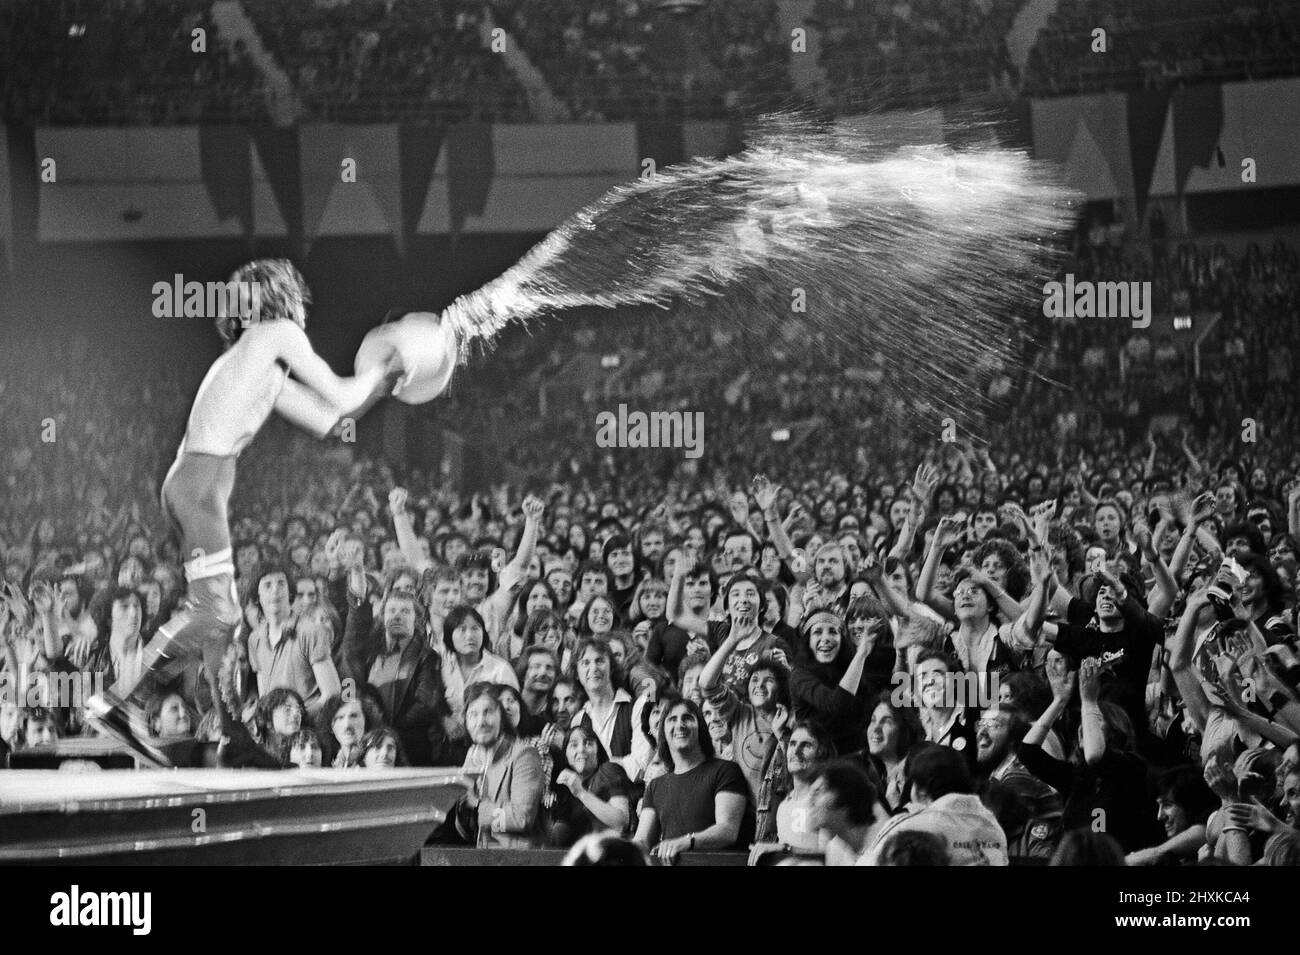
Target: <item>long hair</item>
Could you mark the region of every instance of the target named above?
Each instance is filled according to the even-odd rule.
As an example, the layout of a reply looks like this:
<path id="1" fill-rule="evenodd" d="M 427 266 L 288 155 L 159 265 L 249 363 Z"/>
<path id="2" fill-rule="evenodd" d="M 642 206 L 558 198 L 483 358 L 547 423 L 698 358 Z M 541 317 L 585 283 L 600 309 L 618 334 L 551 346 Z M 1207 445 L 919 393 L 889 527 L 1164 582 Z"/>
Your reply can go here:
<path id="1" fill-rule="evenodd" d="M 811 735 L 817 744 L 816 768 L 837 758 L 838 754 L 833 736 L 823 723 L 815 719 L 804 718 L 794 721 L 790 728 L 790 736 L 796 731 L 802 729 Z M 790 739 L 787 735 L 786 745 Z"/>
<path id="2" fill-rule="evenodd" d="M 599 637 L 589 635 L 579 639 L 571 657 L 570 670 L 569 674 L 580 687 L 581 683 L 578 677 L 578 666 L 580 660 L 589 649 L 608 659 L 609 680 L 612 688 L 616 691 L 623 686 L 625 677 L 622 668 L 615 659 L 607 643 Z"/>
<path id="3" fill-rule="evenodd" d="M 516 664 L 515 671 L 520 687 L 524 686 L 525 677 L 532 657 L 544 655 L 551 659 L 555 670 L 555 678 L 559 680 L 561 662 L 557 654 L 549 648 L 539 644 L 526 644 L 520 655 Z"/>
<path id="4" fill-rule="evenodd" d="M 393 729 L 386 727 L 381 727 L 365 734 L 360 744 L 361 752 L 361 762 L 364 766 L 365 756 L 373 749 L 377 748 L 386 740 L 393 741 L 396 751 L 395 766 L 407 766 L 408 764 L 400 737 Z"/>
<path id="5" fill-rule="evenodd" d="M 659 577 L 648 576 L 641 579 L 637 585 L 633 594 L 628 615 L 628 622 L 632 624 L 638 623 L 644 619 L 649 619 L 644 614 L 641 607 L 641 599 L 646 591 L 652 589 L 661 589 L 665 597 L 665 615 L 666 617 L 668 585 Z M 666 619 L 662 615 L 659 620 Z"/>
<path id="6" fill-rule="evenodd" d="M 478 625 L 482 633 L 482 642 L 479 654 L 487 653 L 489 636 L 483 616 L 474 608 L 467 605 L 461 605 L 453 608 L 448 614 L 444 622 L 443 631 L 443 642 L 450 655 L 449 659 L 455 659 L 456 653 L 454 642 L 454 632 L 467 620 L 471 620 Z"/>
<path id="7" fill-rule="evenodd" d="M 513 632 L 515 636 L 523 636 L 529 616 L 526 608 L 533 591 L 539 586 L 543 588 L 551 600 L 552 609 L 559 608 L 559 600 L 552 586 L 545 577 L 525 580 L 516 598 L 514 608 L 514 621 Z"/>
<path id="8" fill-rule="evenodd" d="M 768 655 L 764 655 L 755 663 L 750 672 L 750 678 L 755 673 L 766 671 L 772 673 L 776 683 L 774 705 L 780 705 L 788 708 L 792 705 L 789 687 L 790 677 L 790 671 Z M 746 685 L 746 697 L 748 688 Z"/>
<path id="9" fill-rule="evenodd" d="M 577 628 L 579 636 L 586 637 L 593 635 L 590 620 L 592 608 L 598 600 L 604 601 L 610 608 L 613 620 L 610 632 L 618 628 L 621 621 L 621 616 L 616 605 L 612 599 L 602 593 L 592 596 L 583 609 Z"/>
<path id="10" fill-rule="evenodd" d="M 913 747 L 925 741 L 925 732 L 918 716 L 916 708 L 911 706 L 900 706 L 893 696 L 892 691 L 883 691 L 874 699 L 866 712 L 868 721 L 873 717 L 876 710 L 882 706 L 886 707 L 893 717 L 897 728 L 896 756 L 901 760 L 906 759 Z"/>
<path id="11" fill-rule="evenodd" d="M 1005 589 L 1012 598 L 1018 601 L 1022 600 L 1029 589 L 1030 577 L 1027 565 L 1020 553 L 1013 544 L 1004 539 L 996 538 L 986 540 L 975 552 L 974 561 L 975 567 L 981 567 L 985 558 L 991 554 L 997 554 L 1006 568 L 1006 578 Z"/>
<path id="12" fill-rule="evenodd" d="M 511 725 L 500 697 L 500 685 L 485 681 L 478 681 L 469 685 L 465 690 L 462 720 L 468 730 L 468 712 L 471 705 L 482 698 L 487 698 L 497 711 L 499 720 L 499 736 L 494 750 L 499 753 L 503 745 L 510 745 L 517 737 L 517 730 Z"/>
<path id="13" fill-rule="evenodd" d="M 565 736 L 562 750 L 564 766 L 569 769 L 573 768 L 569 762 L 567 750 L 570 742 L 574 736 L 580 734 L 595 742 L 597 751 L 596 768 L 598 769 L 611 759 L 595 730 L 586 724 L 579 723 L 570 727 Z"/>
<path id="14" fill-rule="evenodd" d="M 671 772 L 675 771 L 675 766 L 667 740 L 665 728 L 669 717 L 674 710 L 681 707 L 687 708 L 695 718 L 697 743 L 706 761 L 714 758 L 716 752 L 711 738 L 705 728 L 706 724 L 701 708 L 692 701 L 679 695 L 674 694 L 666 697 L 662 702 L 661 717 L 657 742 L 657 752 L 660 760 Z"/>
<path id="15" fill-rule="evenodd" d="M 1245 569 L 1259 574 L 1262 580 L 1262 590 L 1269 614 L 1277 614 L 1284 608 L 1285 588 L 1278 574 L 1268 559 L 1257 553 L 1252 552 L 1238 556 L 1237 561 Z"/>
<path id="16" fill-rule="evenodd" d="M 223 297 L 215 322 L 217 330 L 226 348 L 232 347 L 238 340 L 247 324 L 283 319 L 294 320 L 301 307 L 305 319 L 305 308 L 312 300 L 310 290 L 303 276 L 288 259 L 258 259 L 239 267 L 231 276 L 230 283 L 238 283 L 240 302 L 233 315 Z M 251 307 L 255 303 L 244 299 L 243 288 L 256 285 L 258 294 L 256 310 Z"/>
<path id="17" fill-rule="evenodd" d="M 524 647 L 528 647 L 541 643 L 538 634 L 541 629 L 548 624 L 552 624 L 558 627 L 560 634 L 560 650 L 567 649 L 566 622 L 562 613 L 557 610 L 539 610 L 530 615 L 524 627 L 523 634 Z"/>
<path id="18" fill-rule="evenodd" d="M 837 682 L 851 663 L 855 651 L 849 638 L 846 625 L 838 614 L 828 610 L 817 610 L 805 616 L 799 627 L 799 643 L 796 649 L 794 665 L 827 678 L 833 674 L 834 679 L 829 682 Z M 810 646 L 812 623 L 823 615 L 829 615 L 839 622 L 841 639 L 840 647 L 835 660 L 828 664 L 820 664 Z"/>
<path id="19" fill-rule="evenodd" d="M 254 722 L 258 740 L 272 755 L 286 763 L 291 736 L 282 737 L 274 730 L 273 712 L 286 702 L 293 701 L 300 710 L 300 730 L 307 726 L 308 716 L 305 702 L 300 694 L 294 689 L 283 686 L 273 688 L 259 699 L 255 713 Z"/>

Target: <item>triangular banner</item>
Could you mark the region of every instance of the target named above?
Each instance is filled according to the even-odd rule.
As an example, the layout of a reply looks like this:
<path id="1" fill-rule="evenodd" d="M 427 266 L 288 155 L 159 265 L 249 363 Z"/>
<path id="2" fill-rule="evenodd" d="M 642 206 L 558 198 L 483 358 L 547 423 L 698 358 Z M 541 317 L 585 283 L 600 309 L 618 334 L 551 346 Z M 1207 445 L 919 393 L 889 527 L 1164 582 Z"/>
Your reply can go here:
<path id="1" fill-rule="evenodd" d="M 401 225 L 406 244 L 414 237 L 422 214 L 438 157 L 447 128 L 440 124 L 402 124 L 398 130 L 398 154 L 400 174 Z"/>

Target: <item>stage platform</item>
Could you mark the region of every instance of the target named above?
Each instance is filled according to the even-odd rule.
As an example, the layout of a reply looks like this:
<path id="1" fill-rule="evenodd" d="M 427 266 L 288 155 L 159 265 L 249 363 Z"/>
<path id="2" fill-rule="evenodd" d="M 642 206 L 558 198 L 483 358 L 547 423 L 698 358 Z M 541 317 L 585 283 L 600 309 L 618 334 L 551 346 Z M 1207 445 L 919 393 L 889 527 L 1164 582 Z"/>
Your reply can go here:
<path id="1" fill-rule="evenodd" d="M 273 771 L 212 769 L 68 771 L 19 769 L 0 772 L 0 864 L 75 865 L 416 864 L 422 847 L 472 780 L 459 769 L 396 769 L 384 771 L 319 769 Z"/>

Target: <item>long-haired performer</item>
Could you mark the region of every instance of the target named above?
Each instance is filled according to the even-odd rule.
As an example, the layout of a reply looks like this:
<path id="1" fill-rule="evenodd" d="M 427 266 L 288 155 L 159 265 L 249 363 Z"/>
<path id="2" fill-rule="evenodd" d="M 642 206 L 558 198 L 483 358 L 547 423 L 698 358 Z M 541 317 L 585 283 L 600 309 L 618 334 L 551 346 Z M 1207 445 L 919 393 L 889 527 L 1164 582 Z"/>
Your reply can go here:
<path id="1" fill-rule="evenodd" d="M 240 267 L 231 278 L 240 300 L 239 315 L 224 309 L 216 324 L 227 350 L 211 366 L 196 395 L 178 455 L 161 487 L 162 509 L 180 536 L 188 593 L 177 613 L 161 628 L 147 647 L 139 674 L 123 674 L 111 690 L 88 701 L 87 714 L 96 725 L 128 746 L 137 757 L 160 766 L 172 765 L 166 754 L 150 742 L 139 714 L 152 687 L 174 678 L 195 657 L 201 654 L 225 733 L 230 729 L 216 682 L 220 664 L 242 615 L 236 595 L 228 513 L 238 457 L 273 411 L 320 438 L 329 434 L 343 418 L 362 414 L 378 399 L 392 392 L 403 372 L 397 352 L 352 378 L 339 378 L 313 350 L 304 329 L 310 293 L 301 274 L 288 260 L 257 260 Z"/>

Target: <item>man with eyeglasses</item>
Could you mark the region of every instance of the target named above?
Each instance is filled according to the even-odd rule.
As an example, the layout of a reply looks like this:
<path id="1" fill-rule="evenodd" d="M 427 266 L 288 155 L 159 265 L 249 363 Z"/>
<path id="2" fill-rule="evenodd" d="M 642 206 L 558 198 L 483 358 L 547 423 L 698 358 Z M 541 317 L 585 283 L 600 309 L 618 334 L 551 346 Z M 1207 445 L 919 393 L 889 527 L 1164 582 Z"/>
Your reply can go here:
<path id="1" fill-rule="evenodd" d="M 1009 853 L 1014 856 L 1050 858 L 1061 833 L 1060 823 L 1063 805 L 1058 792 L 1029 771 L 1017 757 L 1017 747 L 1031 726 L 1023 711 L 1007 703 L 999 703 L 984 711 L 976 726 L 976 770 L 987 805 L 991 803 L 1008 837 Z"/>

